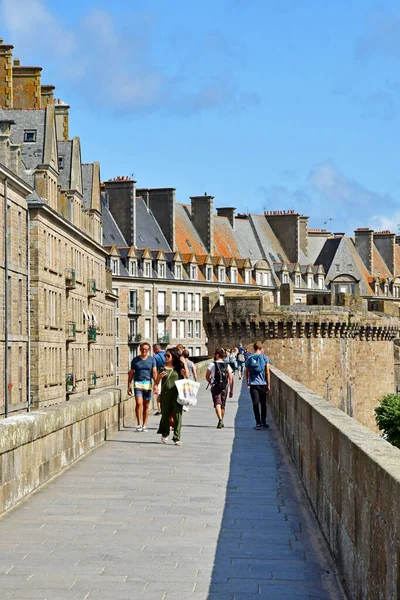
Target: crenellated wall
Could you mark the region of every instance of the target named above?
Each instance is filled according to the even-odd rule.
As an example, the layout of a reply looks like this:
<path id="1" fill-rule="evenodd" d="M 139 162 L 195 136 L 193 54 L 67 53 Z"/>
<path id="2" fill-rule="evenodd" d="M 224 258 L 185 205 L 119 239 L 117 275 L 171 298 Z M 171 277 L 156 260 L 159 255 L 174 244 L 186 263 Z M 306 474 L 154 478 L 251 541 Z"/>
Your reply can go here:
<path id="1" fill-rule="evenodd" d="M 225 298 L 225 306 L 217 305 L 205 314 L 204 322 L 208 337 L 209 350 L 220 345 L 231 348 L 240 344 L 251 346 L 255 340 L 263 341 L 266 352 L 275 366 L 365 425 L 377 431 L 374 415 L 374 409 L 383 395 L 395 391 L 394 345 L 393 340 L 399 336 L 400 319 L 364 312 L 356 312 L 344 307 L 282 307 L 274 308 L 262 298 L 253 296 L 248 298 Z"/>

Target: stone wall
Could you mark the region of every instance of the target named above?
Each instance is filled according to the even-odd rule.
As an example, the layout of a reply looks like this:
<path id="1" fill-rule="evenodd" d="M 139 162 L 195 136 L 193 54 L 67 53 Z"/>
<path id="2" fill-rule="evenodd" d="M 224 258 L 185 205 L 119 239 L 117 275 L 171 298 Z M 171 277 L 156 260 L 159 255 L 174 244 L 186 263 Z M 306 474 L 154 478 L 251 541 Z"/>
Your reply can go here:
<path id="1" fill-rule="evenodd" d="M 61 404 L 56 407 L 8 418 L 0 421 L 0 514 L 9 509 L 83 455 L 117 432 L 124 422 L 132 420 L 134 413 L 134 397 L 125 398 L 125 389 L 113 388 Z"/>
<path id="2" fill-rule="evenodd" d="M 225 298 L 225 307 L 218 306 L 204 316 L 204 324 L 208 337 L 209 348 L 218 345 L 229 348 L 242 344 L 250 348 L 255 340 L 263 342 L 265 350 L 274 365 L 365 425 L 376 430 L 374 410 L 382 396 L 395 391 L 394 340 L 399 335 L 399 320 L 393 317 L 379 316 L 373 313 L 354 311 L 346 307 L 280 307 L 272 311 L 265 302 L 265 298 Z"/>
<path id="3" fill-rule="evenodd" d="M 329 403 L 276 369 L 272 367 L 270 402 L 272 411 L 300 477 L 338 568 L 343 577 L 349 600 L 395 600 L 400 598 L 400 554 L 399 550 L 400 528 L 400 451 Z"/>

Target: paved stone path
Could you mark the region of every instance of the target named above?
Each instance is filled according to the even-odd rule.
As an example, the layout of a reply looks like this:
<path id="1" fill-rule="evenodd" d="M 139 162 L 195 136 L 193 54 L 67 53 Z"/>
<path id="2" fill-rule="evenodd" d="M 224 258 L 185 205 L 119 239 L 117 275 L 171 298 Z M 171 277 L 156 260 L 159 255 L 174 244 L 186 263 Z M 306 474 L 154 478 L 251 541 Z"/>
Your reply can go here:
<path id="1" fill-rule="evenodd" d="M 156 433 L 157 417 L 151 417 L 149 433 L 136 433 L 133 426 L 126 427 L 114 440 L 105 443 L 0 520 L 0 600 L 79 600 L 207 600 L 337 600 L 345 598 L 338 587 L 333 568 L 312 518 L 293 470 L 281 448 L 279 435 L 273 425 L 269 431 L 255 431 L 248 391 L 243 387 L 238 410 L 237 398 L 229 402 L 225 428 L 217 431 L 209 393 L 203 390 L 197 407 L 184 415 L 183 447 L 162 446 Z"/>

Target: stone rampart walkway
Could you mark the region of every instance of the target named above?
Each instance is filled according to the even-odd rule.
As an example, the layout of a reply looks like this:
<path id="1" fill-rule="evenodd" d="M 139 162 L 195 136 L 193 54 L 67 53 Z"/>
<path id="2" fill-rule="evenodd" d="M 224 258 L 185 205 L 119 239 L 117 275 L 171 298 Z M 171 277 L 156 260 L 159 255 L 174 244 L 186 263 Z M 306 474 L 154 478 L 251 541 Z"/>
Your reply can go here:
<path id="1" fill-rule="evenodd" d="M 279 435 L 273 425 L 269 431 L 254 431 L 251 406 L 247 388 L 243 388 L 238 408 L 238 389 L 228 407 L 225 428 L 218 431 L 209 393 L 203 387 L 198 406 L 184 415 L 183 446 L 162 445 L 156 435 L 157 417 L 151 417 L 149 433 L 136 433 L 133 426 L 128 426 L 114 439 L 105 443 L 0 520 L 0 599 L 5 600 L 82 600 L 259 600 L 336 600 L 344 598 L 338 587 L 335 574 L 292 468 L 280 446 Z"/>

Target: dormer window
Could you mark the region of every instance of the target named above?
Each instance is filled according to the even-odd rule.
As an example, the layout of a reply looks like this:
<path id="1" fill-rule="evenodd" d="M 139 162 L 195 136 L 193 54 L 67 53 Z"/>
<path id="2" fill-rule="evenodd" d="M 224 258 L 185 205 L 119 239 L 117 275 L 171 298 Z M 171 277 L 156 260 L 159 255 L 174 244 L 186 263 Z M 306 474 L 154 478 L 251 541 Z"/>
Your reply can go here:
<path id="1" fill-rule="evenodd" d="M 111 259 L 111 266 L 112 274 L 115 275 L 119 275 L 119 259 Z"/>
<path id="2" fill-rule="evenodd" d="M 213 279 L 213 271 L 212 267 L 207 267 L 206 270 L 206 277 L 207 281 L 212 281 Z"/>
<path id="3" fill-rule="evenodd" d="M 379 283 L 377 282 L 376 281 L 374 286 L 375 292 L 374 290 L 375 295 L 379 295 Z"/>
<path id="4" fill-rule="evenodd" d="M 177 279 L 181 279 L 182 277 L 182 269 L 181 265 L 175 265 L 175 278 Z"/>
<path id="5" fill-rule="evenodd" d="M 250 270 L 246 269 L 245 272 L 245 284 L 249 284 L 251 283 L 251 279 Z"/>
<path id="6" fill-rule="evenodd" d="M 30 142 L 28 143 L 36 142 L 37 135 L 37 131 L 33 129 L 28 129 L 30 130 L 24 130 L 24 142 Z"/>
<path id="7" fill-rule="evenodd" d="M 129 264 L 130 269 L 129 270 L 131 276 L 137 276 L 137 265 L 136 261 L 131 260 Z"/>
<path id="8" fill-rule="evenodd" d="M 257 285 L 262 285 L 262 273 L 260 272 L 256 272 L 256 281 Z"/>
<path id="9" fill-rule="evenodd" d="M 151 275 L 151 266 L 149 261 L 146 261 L 144 265 L 144 273 L 145 277 L 150 277 Z"/>
<path id="10" fill-rule="evenodd" d="M 158 274 L 160 278 L 165 278 L 165 264 L 160 262 L 158 270 Z"/>
<path id="11" fill-rule="evenodd" d="M 318 280 L 318 286 L 320 290 L 324 289 L 324 279 L 323 275 L 319 275 Z"/>
<path id="12" fill-rule="evenodd" d="M 270 286 L 272 285 L 271 280 L 271 274 L 268 272 L 264 272 L 263 275 L 263 285 L 266 286 Z"/>
<path id="13" fill-rule="evenodd" d="M 193 280 L 197 280 L 197 267 L 195 265 L 191 265 L 190 268 L 190 279 Z"/>
<path id="14" fill-rule="evenodd" d="M 289 283 L 289 277 L 288 273 L 283 273 L 282 276 L 282 283 L 285 283 L 283 284 Z"/>
<path id="15" fill-rule="evenodd" d="M 300 275 L 295 275 L 295 286 L 296 288 L 300 288 L 301 286 L 301 279 Z"/>
<path id="16" fill-rule="evenodd" d="M 312 288 L 313 286 L 313 277 L 312 275 L 308 275 L 307 280 L 307 284 L 308 288 Z"/>
<path id="17" fill-rule="evenodd" d="M 236 268 L 231 268 L 231 283 L 237 283 L 237 272 Z"/>
<path id="18" fill-rule="evenodd" d="M 384 295 L 387 296 L 388 296 L 388 284 L 384 284 Z"/>
<path id="19" fill-rule="evenodd" d="M 225 268 L 223 267 L 219 267 L 218 270 L 218 280 L 221 282 L 225 282 Z"/>
<path id="20" fill-rule="evenodd" d="M 58 167 L 59 171 L 64 169 L 64 158 L 63 156 L 59 156 L 58 161 Z"/>

